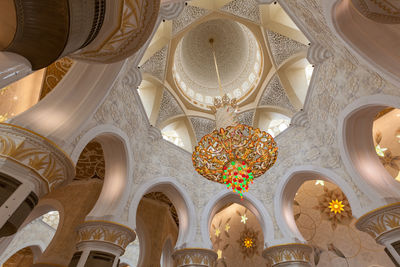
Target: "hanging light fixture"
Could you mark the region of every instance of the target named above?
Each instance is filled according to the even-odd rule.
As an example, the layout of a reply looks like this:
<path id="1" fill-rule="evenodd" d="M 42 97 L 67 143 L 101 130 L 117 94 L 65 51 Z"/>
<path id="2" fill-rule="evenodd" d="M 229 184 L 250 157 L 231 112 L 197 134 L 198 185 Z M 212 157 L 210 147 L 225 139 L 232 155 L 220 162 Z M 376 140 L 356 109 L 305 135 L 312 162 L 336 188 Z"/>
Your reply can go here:
<path id="1" fill-rule="evenodd" d="M 198 173 L 209 180 L 224 184 L 230 189 L 239 194 L 243 200 L 243 193 L 247 192 L 254 179 L 265 173 L 276 162 L 278 149 L 276 143 L 271 135 L 257 128 L 239 123 L 237 117 L 237 103 L 235 98 L 231 99 L 223 93 L 214 46 L 214 39 L 209 39 L 211 45 L 221 98 L 214 98 L 214 104 L 211 108 L 215 115 L 216 121 L 216 130 L 204 136 L 195 148 L 192 156 L 193 166 Z"/>

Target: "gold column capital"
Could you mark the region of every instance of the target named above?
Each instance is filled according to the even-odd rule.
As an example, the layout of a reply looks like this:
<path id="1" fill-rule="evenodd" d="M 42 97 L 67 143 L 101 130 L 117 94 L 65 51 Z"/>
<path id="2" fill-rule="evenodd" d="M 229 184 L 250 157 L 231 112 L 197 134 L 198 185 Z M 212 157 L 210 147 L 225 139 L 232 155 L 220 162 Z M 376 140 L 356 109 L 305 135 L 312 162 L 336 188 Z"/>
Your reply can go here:
<path id="1" fill-rule="evenodd" d="M 6 161 L 11 161 L 35 173 L 45 185 L 47 191 L 51 191 L 69 179 L 73 178 L 75 174 L 75 167 L 72 161 L 68 155 L 52 141 L 43 136 L 28 129 L 15 125 L 4 123 L 0 123 L 0 158 Z"/>
<path id="2" fill-rule="evenodd" d="M 369 212 L 362 216 L 357 220 L 355 225 L 358 230 L 368 233 L 371 236 L 377 241 L 385 234 L 391 232 L 396 229 L 400 229 L 400 202 L 390 204 L 379 208 Z"/>
<path id="3" fill-rule="evenodd" d="M 135 231 L 126 226 L 114 222 L 104 221 L 87 221 L 80 225 L 77 230 L 78 232 L 78 238 L 77 246 L 83 243 L 92 242 L 97 242 L 110 244 L 114 245 L 124 251 L 128 245 L 130 243 L 134 241 L 136 237 Z"/>
<path id="4" fill-rule="evenodd" d="M 216 261 L 218 256 L 217 253 L 212 250 L 208 249 L 200 248 L 183 248 L 185 249 L 180 249 L 175 251 L 172 256 L 175 262 L 177 267 L 181 267 L 189 265 L 189 266 L 208 267 L 213 267 Z"/>
<path id="5" fill-rule="evenodd" d="M 312 266 L 311 263 L 312 248 L 306 244 L 298 243 L 292 243 L 290 244 L 285 244 L 269 247 L 264 250 L 262 254 L 264 258 L 268 260 L 271 264 L 271 266 L 278 266 L 289 263 L 297 263 L 301 264 L 305 266 Z"/>

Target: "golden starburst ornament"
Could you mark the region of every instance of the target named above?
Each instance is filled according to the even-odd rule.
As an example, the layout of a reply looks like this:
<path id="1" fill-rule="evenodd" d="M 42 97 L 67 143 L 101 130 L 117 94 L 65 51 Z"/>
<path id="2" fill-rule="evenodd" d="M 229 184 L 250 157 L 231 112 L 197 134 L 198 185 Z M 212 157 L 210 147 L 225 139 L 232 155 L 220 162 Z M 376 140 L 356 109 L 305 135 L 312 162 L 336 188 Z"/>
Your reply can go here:
<path id="1" fill-rule="evenodd" d="M 344 212 L 344 204 L 343 206 L 342 201 L 338 201 L 336 198 L 336 200 L 332 200 L 330 203 L 329 208 L 332 210 L 330 211 L 335 213 L 335 214 L 339 213 L 340 214 L 343 210 Z"/>
<path id="2" fill-rule="evenodd" d="M 246 237 L 244 241 L 244 246 L 247 248 L 251 248 L 253 246 L 253 242 L 252 238 Z"/>

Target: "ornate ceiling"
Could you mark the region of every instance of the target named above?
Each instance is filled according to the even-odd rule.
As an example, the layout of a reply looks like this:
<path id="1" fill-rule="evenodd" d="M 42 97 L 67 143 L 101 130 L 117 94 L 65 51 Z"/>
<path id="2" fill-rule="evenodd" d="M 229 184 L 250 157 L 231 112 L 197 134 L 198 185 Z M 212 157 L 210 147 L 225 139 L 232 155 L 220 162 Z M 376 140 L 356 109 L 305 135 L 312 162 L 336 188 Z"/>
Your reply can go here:
<path id="1" fill-rule="evenodd" d="M 188 2 L 181 14 L 174 20 L 161 23 L 142 59 L 140 69 L 143 75 L 143 83 L 138 89 L 151 124 L 168 133 L 170 141 L 180 138 L 177 142 L 189 152 L 199 139 L 215 127 L 214 115 L 209 108 L 214 97 L 219 96 L 218 84 L 211 47 L 209 39 L 214 39 L 214 45 L 224 92 L 239 99 L 239 121 L 272 132 L 271 127 L 277 121 L 285 122 L 286 128 L 292 116 L 303 107 L 311 74 L 306 74 L 308 41 L 289 17 L 278 4 L 258 5 L 256 1 L 230 0 L 195 0 Z M 275 136 L 281 131 L 274 131 Z"/>

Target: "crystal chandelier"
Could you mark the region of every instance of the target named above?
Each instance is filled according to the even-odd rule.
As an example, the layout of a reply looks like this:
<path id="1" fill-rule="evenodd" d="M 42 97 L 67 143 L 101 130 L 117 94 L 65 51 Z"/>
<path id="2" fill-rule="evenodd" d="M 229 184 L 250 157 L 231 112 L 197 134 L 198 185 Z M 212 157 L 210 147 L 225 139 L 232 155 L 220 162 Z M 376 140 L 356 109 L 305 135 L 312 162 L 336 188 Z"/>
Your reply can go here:
<path id="1" fill-rule="evenodd" d="M 193 166 L 198 173 L 209 180 L 224 184 L 238 194 L 243 200 L 243 193 L 247 192 L 254 179 L 262 175 L 275 163 L 277 156 L 278 148 L 272 136 L 260 129 L 238 123 L 236 111 L 237 111 L 237 103 L 235 98 L 231 99 L 223 92 L 215 52 L 213 45 L 213 39 L 210 39 L 219 86 L 222 98 L 214 98 L 214 104 L 211 108 L 215 115 L 217 129 L 201 138 L 192 155 Z"/>

